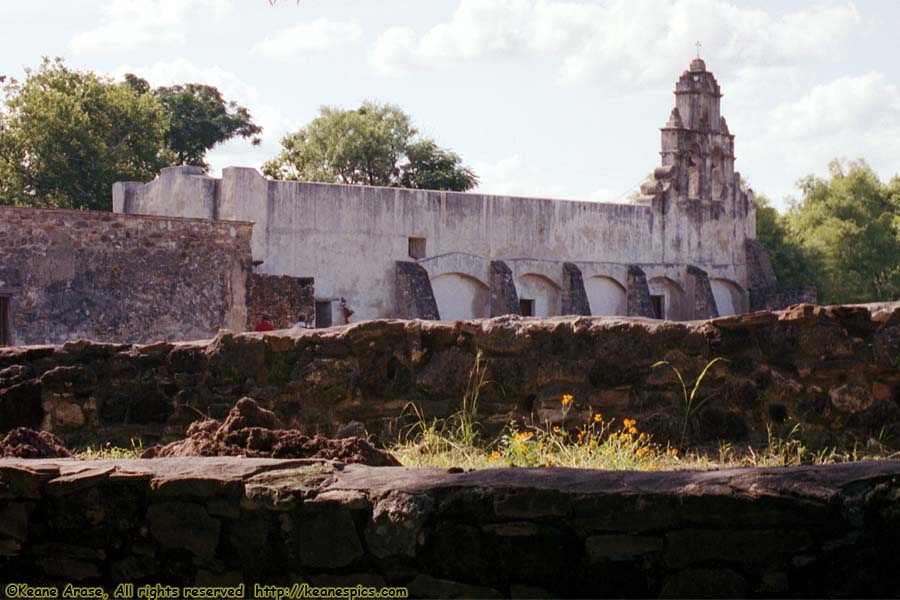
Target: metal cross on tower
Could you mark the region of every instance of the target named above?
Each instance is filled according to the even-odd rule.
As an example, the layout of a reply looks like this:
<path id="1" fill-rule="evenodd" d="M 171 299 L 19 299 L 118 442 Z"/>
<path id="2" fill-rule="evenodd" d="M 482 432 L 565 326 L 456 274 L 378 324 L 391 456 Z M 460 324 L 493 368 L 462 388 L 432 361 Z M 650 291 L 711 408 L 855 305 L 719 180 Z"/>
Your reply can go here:
<path id="1" fill-rule="evenodd" d="M 701 44 L 698 40 L 695 45 L 696 45 L 697 49 L 697 57 L 699 60 L 700 56 L 700 52 Z"/>

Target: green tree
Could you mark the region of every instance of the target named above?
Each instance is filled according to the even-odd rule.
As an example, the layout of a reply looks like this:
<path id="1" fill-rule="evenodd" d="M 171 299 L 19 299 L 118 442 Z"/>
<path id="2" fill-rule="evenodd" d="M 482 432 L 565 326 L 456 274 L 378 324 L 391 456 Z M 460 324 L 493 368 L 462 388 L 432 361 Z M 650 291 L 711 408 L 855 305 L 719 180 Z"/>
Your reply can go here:
<path id="1" fill-rule="evenodd" d="M 815 257 L 817 275 L 816 280 L 822 300 L 829 303 L 873 301 L 896 298 L 898 291 L 898 265 L 900 261 L 900 245 L 897 234 L 898 193 L 900 186 L 885 185 L 863 160 L 851 162 L 832 161 L 829 165 L 830 179 L 823 179 L 810 175 L 797 182 L 802 194 L 802 200 L 794 205 L 785 217 L 790 234 L 800 245 L 807 256 Z"/>
<path id="2" fill-rule="evenodd" d="M 759 194 L 754 197 L 756 205 L 756 224 L 757 238 L 767 250 L 780 285 L 807 285 L 816 284 L 819 271 L 817 256 L 805 250 L 799 241 L 789 228 L 787 217 L 776 210 L 765 195 Z"/>
<path id="3" fill-rule="evenodd" d="M 45 58 L 37 70 L 26 70 L 25 82 L 11 80 L 5 84 L 5 108 L 0 114 L 0 203 L 83 209 L 111 210 L 111 184 L 123 180 L 148 181 L 156 175 L 161 167 L 171 164 L 172 156 L 165 150 L 164 139 L 168 126 L 168 118 L 160 102 L 152 96 L 137 94 L 132 88 L 88 71 L 70 70 L 61 59 L 52 60 Z"/>
<path id="4" fill-rule="evenodd" d="M 410 118 L 398 106 L 367 101 L 354 111 L 325 106 L 321 107 L 319 116 L 302 129 L 283 137 L 281 154 L 263 165 L 263 171 L 267 176 L 279 179 L 382 186 L 391 186 L 466 191 L 477 185 L 478 180 L 472 170 L 462 165 L 461 157 L 454 152 L 441 148 L 430 139 L 420 137 Z"/>
<path id="5" fill-rule="evenodd" d="M 422 189 L 463 191 L 471 189 L 477 185 L 478 179 L 474 172 L 471 168 L 463 166 L 461 157 L 455 152 L 439 147 L 433 140 L 425 138 L 412 143 L 407 149 L 406 153 L 408 161 L 400 178 L 401 187 Z"/>
<path id="6" fill-rule="evenodd" d="M 254 146 L 259 144 L 262 128 L 254 123 L 249 110 L 233 101 L 226 101 L 216 87 L 197 83 L 192 83 L 152 89 L 146 81 L 132 74 L 125 74 L 126 83 L 139 94 L 153 93 L 169 114 L 170 125 L 165 138 L 167 147 L 174 153 L 178 164 L 197 165 L 208 171 L 209 167 L 205 160 L 206 153 L 218 144 L 236 137 L 249 138 Z"/>

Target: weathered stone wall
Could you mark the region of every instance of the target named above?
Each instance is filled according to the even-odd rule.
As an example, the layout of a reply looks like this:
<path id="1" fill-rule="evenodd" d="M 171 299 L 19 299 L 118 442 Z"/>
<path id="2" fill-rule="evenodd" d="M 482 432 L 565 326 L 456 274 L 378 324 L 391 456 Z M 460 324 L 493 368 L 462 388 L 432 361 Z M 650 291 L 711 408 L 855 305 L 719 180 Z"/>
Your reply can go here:
<path id="1" fill-rule="evenodd" d="M 314 280 L 310 278 L 264 275 L 255 273 L 250 276 L 247 297 L 247 316 L 246 329 L 251 331 L 264 315 L 269 317 L 277 329 L 289 328 L 298 321 L 302 321 L 312 328 L 315 322 L 315 299 Z"/>
<path id="2" fill-rule="evenodd" d="M 254 221 L 253 258 L 261 262 L 259 272 L 314 278 L 321 298 L 345 297 L 356 311 L 355 319 L 391 318 L 401 314 L 396 302 L 396 262 L 409 260 L 409 238 L 425 238 L 428 260 L 446 256 L 477 257 L 486 264 L 499 259 L 511 267 L 517 258 L 546 263 L 540 271 L 514 272 L 513 286 L 524 285 L 522 278 L 535 275 L 548 279 L 547 285 L 559 291 L 565 287 L 563 263 L 573 263 L 584 273 L 606 276 L 626 288 L 625 271 L 628 265 L 640 265 L 649 278 L 665 277 L 684 287 L 689 263 L 706 271 L 710 277 L 728 280 L 746 294 L 744 237 L 755 237 L 754 207 L 736 192 L 715 201 L 679 199 L 672 187 L 645 204 L 582 202 L 432 191 L 268 180 L 253 169 L 230 167 L 223 170 L 221 179 L 206 177 L 187 167 L 164 169 L 159 178 L 147 184 L 116 183 L 114 187 L 114 211 L 119 212 L 193 216 Z M 461 272 L 490 288 L 488 268 Z M 691 301 L 683 302 L 684 310 L 672 311 L 671 319 L 692 319 Z"/>
<path id="3" fill-rule="evenodd" d="M 689 419 L 687 443 L 702 444 L 725 440 L 742 443 L 765 442 L 767 429 L 784 436 L 798 423 L 806 443 L 814 447 L 868 442 L 871 437 L 893 446 L 900 440 L 900 370 L 900 304 L 822 307 L 802 305 L 788 311 L 758 313 L 703 322 L 675 323 L 636 318 L 585 318 L 526 319 L 510 317 L 450 324 L 430 321 L 374 321 L 322 330 L 300 330 L 267 334 L 220 334 L 214 341 L 142 346 L 80 342 L 56 346 L 0 349 L 0 432 L 18 425 L 50 429 L 71 443 L 98 438 L 127 446 L 133 436 L 147 443 L 180 435 L 201 414 L 222 418 L 236 400 L 247 395 L 272 408 L 288 426 L 326 434 L 351 421 L 362 421 L 372 433 L 394 441 L 400 427 L 414 420 L 407 404 L 414 402 L 426 417 L 445 417 L 457 411 L 477 355 L 482 354 L 485 385 L 479 395 L 478 416 L 488 433 L 496 432 L 511 419 L 561 422 L 560 396 L 575 395 L 566 418 L 574 426 L 600 411 L 606 419 L 633 418 L 658 441 L 680 444 L 685 402 L 676 375 L 665 368 L 650 369 L 656 361 L 666 360 L 682 371 L 688 387 L 714 356 L 729 359 L 710 368 L 697 396 L 712 398 Z"/>
<path id="4" fill-rule="evenodd" d="M 900 461 L 891 461 L 777 469 L 652 473 L 551 469 L 494 469 L 471 472 L 391 467 L 376 468 L 321 462 L 250 459 L 191 458 L 118 461 L 0 460 L 0 581 L 61 586 L 69 583 L 106 586 L 111 593 L 116 584 L 195 586 L 245 586 L 245 597 L 254 597 L 254 584 L 279 585 L 406 587 L 413 598 L 659 597 L 898 597 L 900 556 Z"/>
<path id="5" fill-rule="evenodd" d="M 251 264 L 250 249 L 251 223 L 70 211 L 5 207 L 0 208 L 0 263 L 2 267 L 0 293 L 9 295 L 12 344 L 60 343 L 79 338 L 125 342 L 212 338 L 221 327 L 242 330 L 246 321 L 246 286 Z"/>

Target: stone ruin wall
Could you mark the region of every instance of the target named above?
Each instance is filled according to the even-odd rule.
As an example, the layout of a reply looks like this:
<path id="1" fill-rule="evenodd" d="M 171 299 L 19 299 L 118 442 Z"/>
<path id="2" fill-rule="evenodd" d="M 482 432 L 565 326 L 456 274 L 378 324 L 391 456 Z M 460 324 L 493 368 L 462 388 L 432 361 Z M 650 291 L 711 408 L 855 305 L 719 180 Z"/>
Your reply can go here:
<path id="1" fill-rule="evenodd" d="M 251 223 L 59 210 L 0 207 L 0 295 L 8 296 L 12 344 L 61 343 L 78 338 L 135 343 L 162 340 L 208 339 L 222 327 L 242 331 L 247 318 L 246 287 L 252 265 L 250 259 Z"/>
<path id="2" fill-rule="evenodd" d="M 309 327 L 314 327 L 316 314 L 314 282 L 312 278 L 300 278 L 266 275 L 254 273 L 250 276 L 248 284 L 248 305 L 246 331 L 252 331 L 264 315 L 269 317 L 276 329 L 290 328 L 295 322 L 302 321 Z"/>
<path id="3" fill-rule="evenodd" d="M 0 460 L 0 581 L 48 585 L 103 585 L 111 592 L 120 581 L 143 585 L 246 587 L 238 597 L 254 597 L 254 584 L 366 587 L 401 586 L 417 598 L 778 597 L 898 597 L 900 554 L 895 550 L 900 528 L 900 460 L 785 469 L 751 469 L 705 472 L 612 472 L 565 469 L 491 469 L 475 471 L 373 467 L 324 462 L 229 458 L 190 458 L 116 461 Z"/>
<path id="4" fill-rule="evenodd" d="M 360 420 L 372 435 L 391 442 L 414 419 L 408 403 L 415 403 L 426 417 L 446 417 L 460 408 L 466 382 L 479 355 L 488 384 L 480 393 L 477 413 L 487 435 L 496 434 L 511 420 L 559 423 L 562 419 L 560 399 L 564 393 L 576 397 L 566 421 L 575 426 L 600 411 L 607 420 L 633 418 L 659 442 L 679 444 L 684 402 L 675 375 L 666 369 L 650 369 L 657 360 L 667 360 L 681 370 L 690 383 L 715 356 L 729 359 L 712 367 L 700 392 L 713 395 L 688 428 L 688 443 L 716 445 L 720 440 L 741 444 L 765 442 L 767 428 L 784 437 L 799 423 L 804 442 L 813 448 L 876 441 L 896 445 L 900 436 L 900 305 L 820 306 L 800 305 L 783 312 L 763 312 L 702 322 L 673 323 L 636 318 L 504 318 L 448 323 L 421 321 L 373 321 L 330 329 L 238 334 L 222 333 L 214 341 L 144 345 L 110 344 L 82 341 L 53 346 L 0 349 L 0 432 L 17 426 L 42 427 L 73 443 L 101 440 L 128 446 L 132 438 L 142 438 L 145 445 L 179 436 L 202 414 L 221 419 L 239 397 L 249 396 L 275 411 L 287 425 L 309 432 L 334 433 L 340 425 Z"/>

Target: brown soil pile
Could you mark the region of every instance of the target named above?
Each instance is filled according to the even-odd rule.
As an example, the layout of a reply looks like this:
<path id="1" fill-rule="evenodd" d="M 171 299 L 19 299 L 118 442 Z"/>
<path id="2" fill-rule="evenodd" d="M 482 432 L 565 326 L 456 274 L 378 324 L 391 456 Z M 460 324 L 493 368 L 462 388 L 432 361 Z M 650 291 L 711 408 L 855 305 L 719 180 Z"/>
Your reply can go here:
<path id="1" fill-rule="evenodd" d="M 223 422 L 209 419 L 194 422 L 189 426 L 186 439 L 173 442 L 165 446 L 156 446 L 148 449 L 140 457 L 145 458 L 199 456 L 242 456 L 260 458 L 305 458 L 328 459 L 348 463 L 357 463 L 373 466 L 400 466 L 399 462 L 389 453 L 375 448 L 365 440 L 360 438 L 331 439 L 320 436 L 307 436 L 296 430 L 287 430 L 275 414 L 261 407 L 253 400 L 247 397 L 240 399 Z"/>
<path id="2" fill-rule="evenodd" d="M 8 432 L 0 442 L 0 458 L 23 458 L 28 459 L 51 458 L 68 458 L 72 456 L 61 440 L 51 433 L 44 431 L 37 431 L 23 427 L 19 427 Z"/>

